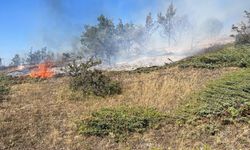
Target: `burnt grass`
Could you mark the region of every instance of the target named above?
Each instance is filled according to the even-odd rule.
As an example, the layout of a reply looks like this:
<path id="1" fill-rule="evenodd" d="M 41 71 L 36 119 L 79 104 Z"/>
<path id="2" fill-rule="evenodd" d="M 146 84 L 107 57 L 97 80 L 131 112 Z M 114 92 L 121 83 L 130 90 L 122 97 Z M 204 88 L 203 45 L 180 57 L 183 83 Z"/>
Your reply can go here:
<path id="1" fill-rule="evenodd" d="M 168 65 L 160 67 L 140 68 L 134 71 L 127 71 L 104 73 L 121 83 L 122 94 L 105 97 L 87 96 L 77 96 L 69 87 L 70 79 L 66 77 L 43 80 L 31 79 L 11 79 L 5 76 L 1 76 L 0 92 L 1 96 L 8 97 L 8 101 L 0 102 L 0 149 L 116 149 L 160 149 L 249 149 L 250 141 L 250 107 L 249 103 L 250 97 L 250 47 L 246 45 L 237 46 L 227 45 L 214 50 Z"/>

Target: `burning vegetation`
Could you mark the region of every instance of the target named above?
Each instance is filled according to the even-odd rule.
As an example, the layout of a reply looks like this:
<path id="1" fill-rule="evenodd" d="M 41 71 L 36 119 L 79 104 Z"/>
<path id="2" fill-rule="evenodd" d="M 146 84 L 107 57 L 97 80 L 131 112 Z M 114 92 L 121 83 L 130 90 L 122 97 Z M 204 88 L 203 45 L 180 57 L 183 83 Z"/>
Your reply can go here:
<path id="1" fill-rule="evenodd" d="M 50 78 L 54 76 L 55 74 L 51 69 L 51 67 L 54 65 L 50 62 L 44 62 L 46 63 L 42 63 L 37 66 L 39 67 L 31 71 L 31 73 L 29 75 L 30 77 L 35 78 Z"/>

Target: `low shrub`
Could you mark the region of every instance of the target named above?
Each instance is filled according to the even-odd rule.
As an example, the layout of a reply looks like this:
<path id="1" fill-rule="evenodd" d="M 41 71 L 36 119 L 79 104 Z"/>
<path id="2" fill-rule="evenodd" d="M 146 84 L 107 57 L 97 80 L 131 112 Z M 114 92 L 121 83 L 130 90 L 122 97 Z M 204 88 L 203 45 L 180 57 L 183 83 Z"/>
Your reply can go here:
<path id="1" fill-rule="evenodd" d="M 97 61 L 94 61 L 92 57 L 91 59 L 84 63 L 76 63 L 76 61 L 69 65 L 67 70 L 69 74 L 72 78 L 70 84 L 71 89 L 75 90 L 79 90 L 83 92 L 85 94 L 93 94 L 97 96 L 102 96 L 102 97 L 121 93 L 121 88 L 119 83 L 115 81 L 112 81 L 108 76 L 104 75 L 102 71 L 94 69 L 92 68 L 102 62 Z"/>
<path id="2" fill-rule="evenodd" d="M 132 133 L 141 133 L 145 131 L 149 128 L 152 127 L 161 121 L 164 117 L 164 115 L 156 110 L 151 108 L 135 107 L 117 107 L 119 108 L 106 109 L 102 109 L 96 112 L 92 113 L 92 115 L 88 118 L 82 121 L 79 125 L 79 129 L 80 133 L 90 136 L 92 135 L 97 136 L 110 136 L 115 137 L 116 141 L 125 140 L 127 136 L 128 136 Z"/>

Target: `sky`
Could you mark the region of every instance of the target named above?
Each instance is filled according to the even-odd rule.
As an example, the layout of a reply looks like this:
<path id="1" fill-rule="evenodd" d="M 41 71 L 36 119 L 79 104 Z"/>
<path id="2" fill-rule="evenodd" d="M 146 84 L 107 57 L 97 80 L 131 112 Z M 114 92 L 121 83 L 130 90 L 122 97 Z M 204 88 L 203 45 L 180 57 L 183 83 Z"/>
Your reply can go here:
<path id="1" fill-rule="evenodd" d="M 49 49 L 56 51 L 71 50 L 78 41 L 85 24 L 93 25 L 97 22 L 96 19 L 101 13 L 117 22 L 120 17 L 125 22 L 132 22 L 140 24 L 144 24 L 145 17 L 151 11 L 156 18 L 156 14 L 161 11 L 165 12 L 171 0 L 0 0 L 0 58 L 3 58 L 5 64 L 8 64 L 15 53 L 23 55 L 32 49 L 36 50 L 46 46 Z M 187 15 L 190 20 L 199 24 L 210 18 L 216 18 L 220 20 L 224 23 L 224 31 L 229 33 L 231 24 L 241 21 L 244 10 L 250 10 L 250 0 L 172 0 L 176 6 L 178 14 Z"/>

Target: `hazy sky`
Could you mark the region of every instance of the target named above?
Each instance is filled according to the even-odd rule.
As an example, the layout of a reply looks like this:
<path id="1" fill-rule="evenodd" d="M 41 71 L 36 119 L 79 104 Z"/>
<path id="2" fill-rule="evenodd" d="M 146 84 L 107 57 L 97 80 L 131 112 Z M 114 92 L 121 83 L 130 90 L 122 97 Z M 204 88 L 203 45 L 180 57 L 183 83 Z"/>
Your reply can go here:
<path id="1" fill-rule="evenodd" d="M 97 16 L 103 14 L 111 18 L 116 22 L 120 18 L 124 20 L 124 22 L 133 22 L 143 24 L 147 13 L 151 12 L 155 15 L 160 11 L 165 11 L 169 3 L 169 0 L 0 0 L 0 57 L 4 58 L 5 64 L 16 53 L 23 54 L 28 52 L 30 48 L 37 49 L 46 46 L 50 49 L 57 50 L 72 48 L 72 39 L 78 40 L 83 28 L 83 24 L 95 24 Z M 220 20 L 224 23 L 224 31 L 230 31 L 231 24 L 236 23 L 240 20 L 244 10 L 250 10 L 250 0 L 173 0 L 180 15 L 188 15 L 190 19 L 198 24 L 200 24 L 207 19 L 212 18 L 216 18 Z"/>

